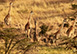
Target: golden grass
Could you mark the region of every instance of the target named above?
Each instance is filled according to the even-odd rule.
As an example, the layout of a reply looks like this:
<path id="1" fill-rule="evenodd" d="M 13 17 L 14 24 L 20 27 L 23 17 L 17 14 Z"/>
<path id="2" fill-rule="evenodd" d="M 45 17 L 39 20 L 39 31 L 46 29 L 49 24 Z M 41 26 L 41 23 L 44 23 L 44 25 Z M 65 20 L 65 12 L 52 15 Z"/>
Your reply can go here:
<path id="1" fill-rule="evenodd" d="M 50 34 L 56 32 L 58 29 L 58 25 L 61 24 L 65 15 L 63 11 L 61 10 L 64 9 L 66 13 L 67 14 L 71 14 L 75 12 L 76 11 L 71 9 L 72 7 L 71 8 L 71 3 L 61 3 L 63 2 L 59 3 L 54 3 L 56 2 L 54 1 L 59 1 L 57 0 L 51 1 L 53 0 L 22 0 L 24 1 L 20 0 L 17 0 L 13 2 L 12 10 L 11 10 L 12 24 L 11 26 L 16 28 L 20 28 L 19 24 L 23 25 L 21 27 L 24 31 L 25 25 L 27 22 L 28 16 L 29 18 L 30 11 L 33 11 L 34 12 L 32 20 L 32 22 L 31 22 L 34 28 L 34 23 L 33 18 L 39 18 L 39 20 L 37 20 L 38 25 L 37 23 L 38 29 L 40 24 L 42 24 L 39 22 L 42 22 L 47 25 L 49 26 L 53 26 L 53 28 L 51 32 L 49 32 Z M 4 22 L 4 19 L 8 12 L 9 6 L 9 2 L 5 3 L 0 3 L 0 8 L 1 6 L 0 11 L 0 21 L 3 22 Z M 61 1 L 63 0 L 59 0 L 60 2 Z M 77 4 L 76 1 L 75 4 Z M 5 28 L 7 27 L 5 26 L 4 26 Z"/>
<path id="2" fill-rule="evenodd" d="M 55 4 L 49 3 L 47 4 L 48 1 L 51 1 L 49 0 L 47 1 L 41 0 L 43 1 L 39 0 L 25 0 L 27 1 L 23 0 L 24 1 L 20 0 L 16 0 L 13 5 L 11 12 L 12 19 L 12 23 L 13 25 L 11 26 L 14 26 L 14 24 L 23 24 L 23 26 L 26 24 L 27 20 L 28 16 L 29 18 L 29 13 L 31 10 L 34 11 L 33 19 L 34 18 L 54 18 L 58 15 L 59 15 L 63 14 L 62 9 L 64 8 L 66 13 L 68 13 L 68 14 L 72 12 L 75 12 L 69 8 L 71 8 L 71 7 L 70 3 L 66 4 L 67 3 L 61 3 L 58 5 L 59 4 Z M 0 21 L 4 22 L 3 21 L 8 12 L 9 4 L 9 2 L 3 4 L 2 2 L 0 5 L 1 8 L 0 9 L 1 10 L 0 13 Z M 52 21 L 52 19 L 50 20 L 45 20 L 48 21 Z M 55 5 L 56 9 L 54 7 Z M 57 21 L 55 19 L 53 20 Z M 63 18 L 62 16 L 61 18 Z M 54 5 L 54 6 L 53 7 L 53 5 Z M 68 12 L 68 10 L 69 10 L 69 11 Z M 52 17 L 52 16 L 53 16 L 54 17 Z M 57 18 L 58 18 L 58 17 L 57 16 Z"/>
<path id="3" fill-rule="evenodd" d="M 38 21 L 38 25 L 40 21 L 41 22 L 42 22 L 47 25 L 50 26 L 52 25 L 53 27 L 52 31 L 48 33 L 51 33 L 49 34 L 56 32 L 57 29 L 58 31 L 58 27 L 57 23 L 60 24 L 62 23 L 63 18 L 62 14 L 63 16 L 64 14 L 62 10 L 63 8 L 67 14 L 71 14 L 76 11 L 71 9 L 72 8 L 70 3 L 61 3 L 59 4 L 50 2 L 53 0 L 17 0 L 15 1 L 14 2 L 14 3 L 12 7 L 11 13 L 12 21 L 12 27 L 16 27 L 18 26 L 14 26 L 17 25 L 21 24 L 22 25 L 22 29 L 24 29 L 25 24 L 27 23 L 27 18 L 29 17 L 29 13 L 32 9 L 33 13 L 34 11 L 33 18 L 40 18 Z M 74 53 L 70 50 L 65 51 L 67 50 L 60 50 L 52 49 L 45 47 L 41 49 L 43 49 L 44 50 L 40 50 L 39 53 L 40 54 L 72 54 Z M 4 22 L 4 19 L 8 12 L 9 6 L 9 2 L 5 3 L 0 3 L 0 8 L 1 6 L 0 11 L 0 22 Z M 76 4 L 77 4 L 77 2 L 73 2 Z M 54 1 L 58 1 L 59 0 L 54 0 Z M 34 25 L 32 22 L 33 26 L 34 28 Z M 5 25 L 4 27 L 6 27 Z M 19 26 L 17 27 L 19 28 Z M 63 0 L 60 0 L 61 1 Z M 32 21 L 33 23 L 33 20 Z"/>
<path id="4" fill-rule="evenodd" d="M 72 52 L 74 51 L 70 50 L 66 50 L 62 48 L 60 49 L 61 48 L 56 49 L 49 47 L 42 47 L 40 51 L 39 50 L 39 54 L 77 54 Z"/>

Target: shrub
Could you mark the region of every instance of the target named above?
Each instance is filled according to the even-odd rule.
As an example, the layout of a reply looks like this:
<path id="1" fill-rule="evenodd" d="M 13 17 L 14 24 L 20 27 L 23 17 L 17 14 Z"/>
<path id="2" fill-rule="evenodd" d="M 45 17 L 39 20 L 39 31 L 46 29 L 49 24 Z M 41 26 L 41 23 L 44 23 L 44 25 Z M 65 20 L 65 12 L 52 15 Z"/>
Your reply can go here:
<path id="1" fill-rule="evenodd" d="M 65 27 L 69 27 L 69 24 L 65 23 L 64 26 Z"/>
<path id="2" fill-rule="evenodd" d="M 77 9 L 77 5 L 76 4 L 72 4 L 72 9 Z"/>
<path id="3" fill-rule="evenodd" d="M 16 30 L 18 29 L 12 28 L 6 28 L 8 29 L 4 29 L 1 31 L 0 29 L 0 38 L 4 40 L 5 42 L 3 47 L 6 47 L 3 49 L 6 49 L 2 52 L 6 52 L 4 53 L 7 54 L 7 53 L 10 54 L 11 54 L 13 49 L 19 51 L 20 51 L 20 50 L 24 52 L 21 54 L 25 53 L 24 54 L 29 50 L 30 50 L 30 48 L 36 45 L 37 44 L 39 44 L 34 42 L 35 43 L 28 43 L 30 42 L 28 38 L 24 37 L 24 35 L 23 34 L 18 34 L 18 32 L 21 33 L 18 31 Z M 16 32 L 13 32 L 14 31 Z M 1 47 L 0 46 L 0 48 L 1 48 Z"/>
<path id="4" fill-rule="evenodd" d="M 41 28 L 41 30 L 39 34 L 43 34 L 42 35 L 46 33 L 48 28 L 48 27 L 49 26 L 43 25 L 39 28 Z"/>

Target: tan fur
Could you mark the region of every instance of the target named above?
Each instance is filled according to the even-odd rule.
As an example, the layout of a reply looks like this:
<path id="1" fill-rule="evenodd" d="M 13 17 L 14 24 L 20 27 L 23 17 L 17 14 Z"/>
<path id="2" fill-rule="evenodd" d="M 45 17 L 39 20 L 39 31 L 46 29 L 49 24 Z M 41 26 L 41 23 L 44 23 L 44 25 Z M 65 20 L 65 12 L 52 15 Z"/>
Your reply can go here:
<path id="1" fill-rule="evenodd" d="M 66 23 L 66 17 L 63 21 L 63 22 L 61 26 L 57 32 L 55 33 L 54 34 L 56 39 L 58 39 L 58 34 L 62 35 L 61 34 L 61 30 L 63 29 L 64 23 L 65 21 Z"/>
<path id="2" fill-rule="evenodd" d="M 10 5 L 9 8 L 8 14 L 5 16 L 4 21 L 6 25 L 10 25 L 11 23 L 11 19 L 12 21 L 11 16 L 11 9 L 12 3 L 8 4 Z"/>
<path id="3" fill-rule="evenodd" d="M 29 32 L 30 28 L 30 23 L 28 21 L 27 24 L 25 26 L 25 30 L 27 33 L 28 38 L 29 36 L 30 30 Z"/>
<path id="4" fill-rule="evenodd" d="M 73 30 L 73 26 L 72 26 L 67 30 L 66 34 L 67 34 L 70 38 Z"/>
<path id="5" fill-rule="evenodd" d="M 8 14 L 4 19 L 5 24 L 8 25 L 9 25 L 9 24 L 11 20 L 10 19 L 10 15 Z"/>
<path id="6" fill-rule="evenodd" d="M 77 18 L 76 18 L 73 23 L 72 26 L 70 26 L 66 33 L 67 35 L 67 36 L 71 37 L 75 34 L 74 33 L 75 28 L 74 30 L 76 22 Z"/>
<path id="7" fill-rule="evenodd" d="M 29 39 L 30 35 L 29 37 L 31 31 L 29 30 L 31 30 L 30 21 L 32 14 L 32 10 L 30 13 L 30 16 L 29 16 L 27 24 L 25 26 L 25 32 L 27 32 L 27 36 Z"/>

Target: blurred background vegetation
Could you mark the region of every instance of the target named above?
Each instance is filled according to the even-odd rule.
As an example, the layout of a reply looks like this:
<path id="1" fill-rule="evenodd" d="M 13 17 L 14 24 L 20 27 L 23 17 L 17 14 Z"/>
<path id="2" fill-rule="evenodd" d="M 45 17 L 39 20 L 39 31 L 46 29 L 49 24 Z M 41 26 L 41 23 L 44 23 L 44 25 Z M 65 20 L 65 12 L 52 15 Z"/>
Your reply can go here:
<path id="1" fill-rule="evenodd" d="M 4 0 L 0 0 L 0 54 L 18 54 L 16 53 L 21 54 L 19 53 L 24 54 L 32 54 L 30 53 L 37 54 L 76 54 L 77 52 L 77 37 L 76 38 L 70 39 L 72 38 L 67 37 L 65 33 L 64 34 L 65 30 L 66 30 L 71 26 L 72 22 L 72 20 L 73 22 L 76 15 L 77 17 L 77 0 Z M 34 13 L 32 17 L 32 21 L 31 21 L 33 29 L 35 27 L 34 22 L 33 18 L 34 19 L 38 19 L 37 22 L 37 34 L 41 36 L 40 37 L 42 37 L 40 41 L 32 42 L 30 41 L 34 41 L 32 39 L 28 39 L 26 36 L 24 29 L 25 25 L 27 22 L 28 16 L 29 18 L 30 11 L 33 11 Z M 64 29 L 62 31 L 63 35 L 55 42 L 57 42 L 55 45 L 53 38 L 54 40 L 54 36 L 53 32 L 54 33 L 58 30 L 61 25 L 63 20 L 65 17 L 70 19 L 67 20 L 69 20 L 68 23 L 67 22 L 64 26 Z M 13 1 L 13 4 L 11 12 L 12 22 L 11 28 L 8 28 L 8 26 L 4 25 L 4 19 L 8 12 L 9 8 L 9 3 L 12 1 Z M 32 36 L 34 36 L 34 32 L 32 30 Z M 75 32 L 76 36 L 77 36 L 77 32 L 75 29 Z M 65 15 L 64 12 L 62 10 L 63 8 L 65 12 Z M 39 37 L 37 38 L 39 39 Z M 77 29 L 77 26 L 76 27 Z"/>

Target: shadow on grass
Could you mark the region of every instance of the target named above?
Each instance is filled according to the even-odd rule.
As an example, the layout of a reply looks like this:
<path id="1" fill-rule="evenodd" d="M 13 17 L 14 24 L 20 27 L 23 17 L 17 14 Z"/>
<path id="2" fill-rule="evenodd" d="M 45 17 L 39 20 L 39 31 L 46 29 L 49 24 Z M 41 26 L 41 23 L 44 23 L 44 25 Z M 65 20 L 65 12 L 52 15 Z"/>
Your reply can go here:
<path id="1" fill-rule="evenodd" d="M 26 34 L 23 34 L 19 32 L 16 28 L 5 28 L 7 29 L 0 30 L 0 37 L 3 41 L 4 39 L 4 47 L 3 45 L 5 54 L 11 54 L 12 50 L 16 50 L 19 51 L 20 50 L 24 52 L 21 54 L 25 53 L 24 54 L 29 50 L 30 50 L 31 47 L 36 45 L 36 43 L 34 41 L 32 44 L 28 38 L 26 38 Z M 21 31 L 21 30 L 20 29 L 20 31 Z"/>

